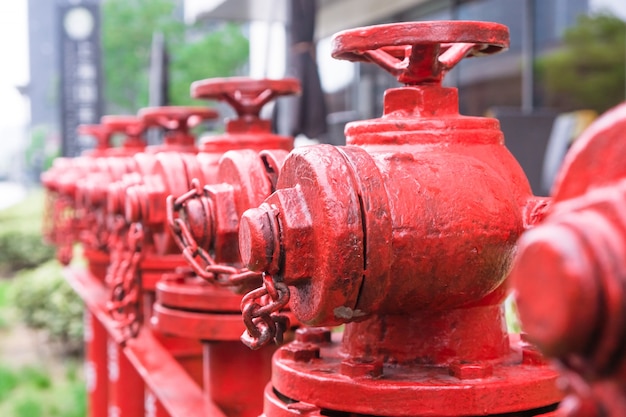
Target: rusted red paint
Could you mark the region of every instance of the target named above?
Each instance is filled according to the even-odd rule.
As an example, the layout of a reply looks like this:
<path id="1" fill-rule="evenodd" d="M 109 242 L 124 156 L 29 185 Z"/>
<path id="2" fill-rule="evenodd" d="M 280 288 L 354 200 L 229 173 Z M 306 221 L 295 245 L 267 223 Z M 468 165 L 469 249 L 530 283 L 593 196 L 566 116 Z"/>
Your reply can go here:
<path id="1" fill-rule="evenodd" d="M 192 198 L 181 208 L 184 213 L 184 220 L 194 239 L 208 252 L 212 253 L 216 262 L 236 270 L 240 264 L 237 239 L 238 219 L 246 208 L 256 205 L 273 191 L 271 168 L 278 170 L 287 153 L 293 146 L 293 139 L 271 133 L 270 121 L 259 118 L 259 111 L 273 97 L 299 92 L 299 84 L 296 79 L 273 80 L 254 80 L 245 78 L 204 80 L 192 84 L 191 91 L 195 98 L 219 100 L 229 103 L 237 112 L 237 118 L 227 121 L 225 134 L 206 138 L 200 146 L 199 161 L 208 175 L 196 185 L 201 190 L 202 198 Z M 251 417 L 260 415 L 263 402 L 263 390 L 270 376 L 271 356 L 275 349 L 270 347 L 253 353 L 239 343 L 239 337 L 243 329 L 240 317 L 241 296 L 227 288 L 199 278 L 193 274 L 178 272 L 157 283 L 153 322 L 154 328 L 166 333 L 205 341 L 205 379 L 209 397 L 231 417 Z M 179 196 L 184 193 L 172 190 L 172 194 Z"/>
<path id="2" fill-rule="evenodd" d="M 321 145 L 294 150 L 284 163 L 274 192 L 260 207 L 245 212 L 240 233 L 240 250 L 245 266 L 267 272 L 290 287 L 292 312 L 303 322 L 317 327 L 347 323 L 342 339 L 314 343 L 297 341 L 280 348 L 274 358 L 271 390 L 266 391 L 265 417 L 339 412 L 354 415 L 407 416 L 449 416 L 518 413 L 548 415 L 563 396 L 554 384 L 558 375 L 520 340 L 506 332 L 501 304 L 506 294 L 506 279 L 517 240 L 527 225 L 539 218 L 538 204 L 520 167 L 505 147 L 497 119 L 459 116 L 456 89 L 440 86 L 443 75 L 463 57 L 496 53 L 508 46 L 508 29 L 496 23 L 454 21 L 409 23 L 355 29 L 335 35 L 333 56 L 345 59 L 379 63 L 407 86 L 386 90 L 383 117 L 349 124 L 345 130 L 348 147 Z M 293 405 L 302 404 L 304 412 Z"/>
<path id="3" fill-rule="evenodd" d="M 44 215 L 44 238 L 57 246 L 57 257 L 62 264 L 67 265 L 72 259 L 72 245 L 81 238 L 80 233 L 85 227 L 84 211 L 79 203 L 78 184 L 88 176 L 103 168 L 101 161 L 128 156 L 143 148 L 144 144 L 138 140 L 126 140 L 121 148 L 111 148 L 111 136 L 114 132 L 110 127 L 104 124 L 99 125 L 81 125 L 78 129 L 79 134 L 93 137 L 96 141 L 96 146 L 93 150 L 84 152 L 80 157 L 71 159 L 61 158 L 56 160 L 52 169 L 42 175 L 42 182 L 47 192 L 47 209 Z M 109 117 L 105 120 L 118 120 L 114 117 Z"/>
<path id="4" fill-rule="evenodd" d="M 247 207 L 257 204 L 272 191 L 277 171 L 293 142 L 292 138 L 272 134 L 269 121 L 260 118 L 257 111 L 274 96 L 294 93 L 299 87 L 296 80 L 250 80 L 240 79 L 202 82 L 199 94 L 204 97 L 228 101 L 237 100 L 239 117 L 228 122 L 226 134 L 204 138 L 198 149 L 189 129 L 197 120 L 215 117 L 215 112 L 204 108 L 183 108 L 171 107 L 142 109 L 138 117 L 124 116 L 106 118 L 104 133 L 123 132 L 127 138 L 124 147 L 93 159 L 93 166 L 76 187 L 75 196 L 82 214 L 81 225 L 84 246 L 88 255 L 90 275 L 81 276 L 88 287 L 76 287 L 96 318 L 92 328 L 104 326 L 110 357 L 101 355 L 102 346 L 92 346 L 100 368 L 111 371 L 111 355 L 115 356 L 121 375 L 96 393 L 99 400 L 92 403 L 102 414 L 102 404 L 131 416 L 147 413 L 172 417 L 198 415 L 256 416 L 262 411 L 262 391 L 270 376 L 272 347 L 252 353 L 238 342 L 244 326 L 239 319 L 241 295 L 203 283 L 199 285 L 187 276 L 174 288 L 168 280 L 159 285 L 163 274 L 171 274 L 186 261 L 173 244 L 165 218 L 165 197 L 169 194 L 180 194 L 189 189 L 194 178 L 204 183 L 221 183 L 238 187 L 233 194 L 237 217 Z M 143 148 L 142 133 L 151 125 L 167 129 L 165 144 Z M 231 259 L 238 262 L 236 233 L 215 228 L 221 246 L 230 245 Z M 195 305 L 188 290 L 215 297 L 220 303 Z M 206 392 L 202 407 L 193 407 L 194 415 L 188 412 L 198 399 L 194 390 L 189 391 L 189 377 L 199 390 L 203 385 Z M 233 214 L 227 208 L 218 210 L 217 223 L 229 227 Z M 185 340 L 195 343 L 185 355 L 176 354 L 175 347 Z M 95 294 L 110 293 L 108 302 L 88 300 Z M 164 382 L 168 372 L 183 385 Z M 234 153 L 222 158 L 225 151 L 241 148 L 241 154 Z M 153 310 L 157 286 L 159 301 Z M 68 270 L 68 280 L 77 277 Z M 110 314 L 101 318 L 103 309 Z M 243 370 L 251 373 L 241 378 Z M 180 374 L 182 365 L 186 379 Z M 198 349 L 204 341 L 203 352 Z"/>
<path id="5" fill-rule="evenodd" d="M 624 289 L 626 278 L 626 182 L 626 103 L 608 112 L 591 125 L 575 143 L 566 157 L 553 190 L 553 205 L 539 225 L 522 236 L 511 277 L 516 290 L 519 313 L 529 338 L 549 356 L 554 357 L 564 373 L 569 393 L 561 408 L 563 415 L 579 417 L 626 415 L 626 393 L 623 388 L 626 381 L 626 358 L 624 347 L 626 336 L 626 299 Z"/>

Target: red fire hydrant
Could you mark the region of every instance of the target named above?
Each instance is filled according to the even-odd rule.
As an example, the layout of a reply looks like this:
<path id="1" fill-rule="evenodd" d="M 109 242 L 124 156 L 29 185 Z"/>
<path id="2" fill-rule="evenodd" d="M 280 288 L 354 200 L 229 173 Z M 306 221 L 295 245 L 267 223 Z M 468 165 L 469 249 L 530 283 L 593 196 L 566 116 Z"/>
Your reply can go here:
<path id="1" fill-rule="evenodd" d="M 333 40 L 334 58 L 377 63 L 397 77 L 406 86 L 385 91 L 383 117 L 346 126 L 347 147 L 321 145 L 293 150 L 283 165 L 275 191 L 263 204 L 244 213 L 238 234 L 242 259 L 248 268 L 271 275 L 263 287 L 248 294 L 243 301 L 248 333 L 244 338 L 254 344 L 264 328 L 273 326 L 282 297 L 290 297 L 291 310 L 301 322 L 319 327 L 347 323 L 341 340 L 322 328 L 300 329 L 295 341 L 280 348 L 274 356 L 271 381 L 265 392 L 264 416 L 320 416 L 324 415 L 393 416 L 551 415 L 562 395 L 556 387 L 557 373 L 547 366 L 533 347 L 506 331 L 502 302 L 506 294 L 506 278 L 517 240 L 543 202 L 532 196 L 526 176 L 504 145 L 497 119 L 459 116 L 457 90 L 440 86 L 443 75 L 463 58 L 497 53 L 508 46 L 508 28 L 497 23 L 442 21 L 373 26 L 338 33 Z"/>
<path id="2" fill-rule="evenodd" d="M 70 263 L 72 256 L 72 246 L 75 240 L 74 189 L 65 187 L 63 177 L 72 176 L 81 166 L 81 161 L 92 157 L 84 155 L 74 159 L 61 157 L 54 160 L 53 166 L 41 175 L 41 180 L 46 192 L 42 233 L 44 241 L 48 244 L 56 246 L 57 259 L 61 264 L 66 265 Z"/>
<path id="3" fill-rule="evenodd" d="M 572 417 L 626 416 L 626 302 L 626 170 L 626 104 L 622 104 L 604 115 L 590 126 L 576 142 L 566 157 L 552 192 L 553 204 L 540 224 L 522 236 L 511 276 L 516 293 L 520 317 L 528 337 L 548 356 L 555 358 L 565 377 L 569 394 L 559 409 L 560 415 Z"/>
<path id="4" fill-rule="evenodd" d="M 118 152 L 110 144 L 111 132 L 107 127 L 102 125 L 81 125 L 78 129 L 79 134 L 93 137 L 96 141 L 96 147 L 92 150 L 86 151 L 78 158 L 56 158 L 53 167 L 42 175 L 42 182 L 47 191 L 46 206 L 44 214 L 44 239 L 57 247 L 57 258 L 64 265 L 68 265 L 72 258 L 72 247 L 79 237 L 80 222 L 76 199 L 76 185 L 79 180 L 98 169 L 98 159 L 105 158 Z"/>
<path id="5" fill-rule="evenodd" d="M 152 295 L 145 302 L 148 318 L 150 314 L 154 290 L 154 284 L 164 272 L 170 272 L 183 263 L 181 259 L 160 258 L 153 263 L 144 264 L 139 277 L 142 258 L 143 232 L 140 224 L 133 224 L 125 218 L 127 204 L 138 203 L 144 210 L 157 212 L 163 208 L 163 201 L 159 201 L 158 196 L 151 200 L 127 202 L 126 195 L 129 189 L 136 189 L 151 181 L 158 181 L 155 176 L 162 173 L 163 166 L 181 170 L 169 173 L 173 176 L 170 181 L 186 186 L 188 181 L 184 176 L 186 167 L 195 163 L 195 154 L 199 151 L 195 144 L 195 138 L 188 130 L 203 120 L 218 118 L 214 110 L 203 107 L 180 107 L 168 106 L 142 109 L 139 113 L 139 119 L 146 128 L 155 126 L 166 130 L 163 144 L 146 147 L 144 152 L 137 154 L 133 157 L 134 168 L 132 174 L 125 175 L 117 182 L 104 184 L 107 189 L 106 196 L 108 218 L 109 249 L 111 253 L 111 263 L 108 270 L 107 281 L 112 290 L 111 312 L 120 324 L 121 329 L 127 333 L 127 337 L 134 337 L 138 332 L 142 317 L 140 297 Z M 139 281 L 144 291 L 140 292 Z M 195 174 L 201 172 L 196 168 Z"/>
<path id="6" fill-rule="evenodd" d="M 109 407 L 116 407 L 124 415 L 134 416 L 153 415 L 157 417 L 169 416 L 164 406 L 145 379 L 137 371 L 137 366 L 131 365 L 124 347 L 129 337 L 137 337 L 144 315 L 150 317 L 154 291 L 154 282 L 164 274 L 185 263 L 182 259 L 145 259 L 143 249 L 144 241 L 141 224 L 130 224 L 125 217 L 126 193 L 129 188 L 141 186 L 158 172 L 161 161 L 179 166 L 187 161 L 193 160 L 197 151 L 195 140 L 189 129 L 203 120 L 217 118 L 217 112 L 204 107 L 157 107 L 140 110 L 138 119 L 145 128 L 156 126 L 166 130 L 163 144 L 146 147 L 145 151 L 133 156 L 133 173 L 124 175 L 119 182 L 107 183 L 107 210 L 111 259 L 107 275 L 110 297 L 107 307 L 115 322 L 119 335 L 108 347 L 109 358 L 114 358 L 119 371 L 114 379 L 109 372 Z M 202 383 L 202 352 L 200 344 L 196 342 L 165 337 L 152 333 L 149 341 L 156 341 L 167 356 L 160 360 L 168 360 L 181 367 L 195 383 Z M 157 209 L 164 204 L 157 201 L 149 209 Z"/>
<path id="7" fill-rule="evenodd" d="M 83 246 L 83 251 L 88 263 L 88 268 L 94 276 L 104 280 L 109 262 L 108 243 L 109 234 L 106 219 L 106 208 L 107 187 L 109 183 L 119 180 L 126 174 L 132 172 L 134 168 L 132 156 L 145 150 L 145 142 L 142 137 L 144 129 L 143 123 L 134 116 L 105 116 L 101 119 L 102 127 L 85 127 L 84 134 L 90 133 L 95 136 L 101 135 L 124 134 L 122 146 L 108 149 L 105 157 L 99 158 L 90 172 L 74 179 L 76 191 L 76 214 L 79 232 L 79 239 Z"/>
<path id="8" fill-rule="evenodd" d="M 238 117 L 228 121 L 225 134 L 204 141 L 203 147 L 224 153 L 215 168 L 214 175 L 204 188 L 196 180 L 192 190 L 175 200 L 173 196 L 168 198 L 168 214 L 169 222 L 178 242 L 196 274 L 178 274 L 157 283 L 157 301 L 154 307 L 153 325 L 161 332 L 203 341 L 205 352 L 205 388 L 210 399 L 230 417 L 256 417 L 262 412 L 263 390 L 270 377 L 272 347 L 252 352 L 240 344 L 239 337 L 244 328 L 240 318 L 241 295 L 234 294 L 231 290 L 259 285 L 262 276 L 241 269 L 237 239 L 238 219 L 246 208 L 256 206 L 273 191 L 276 176 L 284 158 L 293 146 L 293 138 L 272 134 L 270 122 L 259 117 L 260 110 L 269 101 L 278 96 L 300 92 L 299 82 L 294 79 L 270 80 L 234 79 L 211 79 L 193 83 L 191 90 L 193 97 L 226 101 L 236 109 Z M 180 210 L 182 217 L 175 216 Z"/>
<path id="9" fill-rule="evenodd" d="M 108 405 L 107 373 L 112 371 L 107 365 L 107 347 L 109 336 L 91 300 L 104 280 L 109 260 L 105 239 L 98 232 L 104 227 L 97 222 L 104 218 L 104 208 L 101 203 L 102 197 L 102 184 L 92 182 L 92 178 L 107 180 L 126 171 L 130 157 L 144 148 L 145 144 L 138 131 L 125 138 L 120 148 L 109 148 L 112 133 L 120 130 L 122 125 L 137 125 L 137 119 L 115 116 L 103 117 L 101 125 L 86 125 L 79 128 L 81 134 L 95 137 L 98 144 L 95 150 L 72 161 L 73 170 L 61 178 L 61 189 L 67 190 L 66 195 L 71 197 L 67 204 L 71 228 L 64 234 L 63 241 L 58 248 L 69 255 L 64 258 L 69 262 L 72 244 L 79 239 L 83 244 L 84 254 L 87 260 L 88 273 L 80 272 L 77 268 L 65 270 L 66 278 L 86 303 L 84 328 L 87 383 L 90 413 L 91 417 L 105 417 L 109 414 Z M 85 287 L 85 281 L 76 278 L 89 276 L 95 287 Z M 86 192 L 94 190 L 93 194 Z"/>

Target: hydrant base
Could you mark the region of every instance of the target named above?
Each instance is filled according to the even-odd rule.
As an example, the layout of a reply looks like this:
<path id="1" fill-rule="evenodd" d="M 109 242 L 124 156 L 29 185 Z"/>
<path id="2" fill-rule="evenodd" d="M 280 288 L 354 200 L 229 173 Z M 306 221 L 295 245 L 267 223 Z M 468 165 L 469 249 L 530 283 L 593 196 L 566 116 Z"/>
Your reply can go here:
<path id="1" fill-rule="evenodd" d="M 492 415 L 522 411 L 534 415 L 543 415 L 554 410 L 563 395 L 556 387 L 557 372 L 545 364 L 526 359 L 534 357 L 523 351 L 529 347 L 512 335 L 511 339 L 512 361 L 498 364 L 482 363 L 444 366 L 385 364 L 378 373 L 371 363 L 355 364 L 351 362 L 347 370 L 345 356 L 341 353 L 339 341 L 319 345 L 319 358 L 294 354 L 297 344 L 281 348 L 275 356 L 272 377 L 272 389 L 290 401 L 312 404 L 320 409 L 379 416 L 463 416 Z M 281 412 L 274 413 L 270 411 L 276 405 L 274 400 L 268 401 L 266 390 L 266 405 L 275 404 L 264 411 L 268 417 L 288 415 Z M 354 367 L 360 365 L 366 370 L 360 374 Z M 310 348 L 309 344 L 302 344 L 303 349 Z"/>

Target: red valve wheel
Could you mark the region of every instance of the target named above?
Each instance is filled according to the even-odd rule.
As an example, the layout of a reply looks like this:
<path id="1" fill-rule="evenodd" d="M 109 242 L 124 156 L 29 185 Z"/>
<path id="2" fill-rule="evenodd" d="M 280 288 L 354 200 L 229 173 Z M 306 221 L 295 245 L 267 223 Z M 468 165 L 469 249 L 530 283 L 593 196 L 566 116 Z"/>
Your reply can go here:
<path id="1" fill-rule="evenodd" d="M 110 128 L 102 124 L 80 124 L 77 129 L 77 133 L 80 135 L 90 136 L 96 139 L 96 149 L 107 149 L 111 147 L 110 141 L 112 132 Z"/>
<path id="2" fill-rule="evenodd" d="M 211 99 L 228 102 L 237 112 L 240 117 L 247 116 L 251 116 L 258 117 L 263 106 L 273 99 L 280 96 L 299 94 L 301 92 L 300 81 L 294 78 L 276 79 L 254 79 L 243 77 L 234 77 L 230 78 L 215 78 L 197 81 L 191 84 L 191 95 L 193 98 L 206 99 Z"/>
<path id="3" fill-rule="evenodd" d="M 215 119 L 219 116 L 215 110 L 206 107 L 168 106 L 162 106 L 160 107 L 152 107 L 141 109 L 138 114 L 139 118 L 148 126 L 159 126 L 171 130 L 180 130 L 185 131 L 190 127 L 194 127 L 204 120 Z"/>
<path id="4" fill-rule="evenodd" d="M 426 21 L 380 25 L 343 31 L 334 36 L 332 54 L 334 58 L 357 62 L 372 62 L 376 63 L 406 84 L 415 84 L 426 82 L 440 81 L 445 73 L 452 68 L 464 57 L 481 56 L 493 54 L 506 50 L 509 45 L 509 32 L 507 27 L 499 23 L 468 21 Z"/>
<path id="5" fill-rule="evenodd" d="M 103 116 L 101 119 L 101 123 L 115 133 L 125 133 L 131 135 L 138 135 L 142 133 L 145 127 L 141 119 L 135 116 L 129 115 L 110 115 L 108 116 Z"/>

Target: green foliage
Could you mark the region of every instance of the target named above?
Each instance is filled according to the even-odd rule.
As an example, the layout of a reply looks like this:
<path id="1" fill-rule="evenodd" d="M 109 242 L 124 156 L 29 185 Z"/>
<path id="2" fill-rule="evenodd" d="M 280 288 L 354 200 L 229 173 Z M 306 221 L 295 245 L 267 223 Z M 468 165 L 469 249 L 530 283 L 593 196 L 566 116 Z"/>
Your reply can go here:
<path id="1" fill-rule="evenodd" d="M 52 162 L 59 154 L 61 150 L 57 147 L 55 148 L 50 146 L 52 138 L 55 134 L 53 128 L 47 125 L 38 125 L 31 128 L 30 142 L 24 151 L 24 156 L 26 168 L 37 175 L 42 172 L 48 169 L 52 166 Z"/>
<path id="2" fill-rule="evenodd" d="M 0 404 L 6 400 L 9 396 L 11 392 L 18 384 L 19 379 L 17 373 L 12 369 L 0 363 Z"/>
<path id="3" fill-rule="evenodd" d="M 0 280 L 0 311 L 5 308 L 8 307 L 9 301 L 10 281 Z"/>
<path id="4" fill-rule="evenodd" d="M 41 368 L 32 366 L 33 365 L 28 365 L 21 368 L 20 374 L 21 380 L 37 389 L 47 389 L 51 387 L 51 380 L 50 375 Z"/>
<path id="5" fill-rule="evenodd" d="M 83 417 L 87 416 L 86 400 L 87 396 L 85 382 L 76 372 L 77 366 L 72 362 L 68 364 L 68 369 L 73 369 L 72 379 L 66 375 L 57 376 L 53 377 L 49 370 L 41 365 L 37 366 L 27 365 L 16 369 L 0 363 L 0 415 L 4 416 L 25 417 Z"/>
<path id="6" fill-rule="evenodd" d="M 109 112 L 134 112 L 148 104 L 148 79 L 152 38 L 155 32 L 163 33 L 170 55 L 170 100 L 173 105 L 190 104 L 189 85 L 196 80 L 211 77 L 232 75 L 239 67 L 245 63 L 248 55 L 248 42 L 236 25 L 226 25 L 217 30 L 201 35 L 198 27 L 188 27 L 183 23 L 180 11 L 173 0 L 108 0 L 102 4 L 102 36 L 106 99 Z"/>
<path id="7" fill-rule="evenodd" d="M 43 410 L 41 404 L 37 398 L 29 397 L 24 397 L 17 400 L 16 401 L 13 408 L 14 415 L 17 417 L 43 417 Z"/>
<path id="8" fill-rule="evenodd" d="M 566 32 L 564 38 L 564 47 L 538 60 L 538 73 L 545 83 L 549 102 L 566 110 L 583 109 L 592 109 L 602 113 L 624 100 L 626 88 L 626 60 L 625 56 L 626 44 L 626 22 L 610 15 L 598 15 L 594 16 L 581 16 L 577 24 Z"/>
<path id="9" fill-rule="evenodd" d="M 4 330 L 9 328 L 10 318 L 10 302 L 9 295 L 11 287 L 12 282 L 8 280 L 4 280 L 0 279 L 0 331 Z M 0 398 L 2 395 L 2 389 L 0 386 Z M 0 378 L 2 377 L 0 370 Z"/>
<path id="10" fill-rule="evenodd" d="M 507 325 L 507 328 L 510 333 L 521 333 L 521 324 L 519 320 L 519 317 L 516 303 L 512 295 L 508 296 L 504 303 L 505 313 L 505 317 Z"/>
<path id="11" fill-rule="evenodd" d="M 23 268 L 30 268 L 38 265 L 54 256 L 54 249 L 43 244 L 41 235 L 42 212 L 44 197 L 43 192 L 39 190 L 31 193 L 27 198 L 18 204 L 0 212 L 0 276 L 9 275 Z"/>
<path id="12" fill-rule="evenodd" d="M 195 103 L 190 97 L 190 86 L 192 82 L 203 79 L 217 77 L 223 77 L 233 75 L 234 71 L 245 63 L 248 57 L 248 40 L 242 35 L 239 27 L 233 24 L 225 24 L 220 30 L 210 33 L 194 42 L 188 41 L 182 48 L 170 50 L 172 59 L 170 82 L 170 94 L 173 104 L 187 105 Z"/>
<path id="13" fill-rule="evenodd" d="M 27 326 L 36 329 L 43 329 L 51 340 L 61 342 L 64 348 L 70 352 L 77 350 L 82 344 L 82 318 L 83 306 L 81 301 L 64 279 L 61 272 L 61 267 L 56 260 L 51 260 L 36 269 L 24 271 L 16 276 L 13 286 L 13 301 L 20 317 Z"/>

